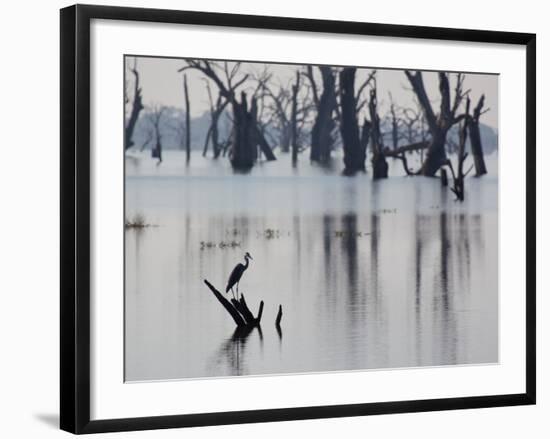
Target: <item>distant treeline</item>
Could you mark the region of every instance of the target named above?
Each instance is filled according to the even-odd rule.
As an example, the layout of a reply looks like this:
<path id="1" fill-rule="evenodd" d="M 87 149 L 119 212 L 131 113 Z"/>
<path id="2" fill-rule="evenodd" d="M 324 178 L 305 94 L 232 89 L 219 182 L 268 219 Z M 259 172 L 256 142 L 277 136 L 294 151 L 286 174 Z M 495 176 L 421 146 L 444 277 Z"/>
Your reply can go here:
<path id="1" fill-rule="evenodd" d="M 160 115 L 160 125 L 163 136 L 163 148 L 171 150 L 185 149 L 185 131 L 184 127 L 185 113 L 182 109 L 170 107 Z M 151 123 L 151 110 L 145 109 L 141 113 L 136 125 L 133 137 L 134 141 L 134 149 L 139 150 L 152 149 L 154 145 L 153 127 Z M 200 117 L 191 118 L 191 150 L 203 150 L 208 130 L 211 124 L 211 117 L 209 112 L 204 112 Z M 485 154 L 490 154 L 498 149 L 498 134 L 493 128 L 480 122 L 481 139 Z M 219 121 L 219 132 L 220 138 L 226 138 L 230 136 L 231 126 L 230 112 L 225 111 Z M 459 142 L 459 127 L 455 125 L 450 130 L 447 140 L 447 149 L 449 153 L 454 153 Z M 386 144 L 390 144 L 391 132 L 390 120 L 381 121 L 384 140 Z M 269 126 L 266 135 L 274 143 L 274 149 L 277 149 L 277 134 L 274 129 L 269 132 Z M 469 137 L 466 142 L 466 150 L 470 151 L 470 142 Z M 405 128 L 403 126 L 400 138 L 405 138 Z M 303 136 L 307 138 L 311 135 L 310 131 L 306 131 Z M 407 144 L 403 140 L 401 144 Z M 335 146 L 340 148 L 341 144 Z"/>

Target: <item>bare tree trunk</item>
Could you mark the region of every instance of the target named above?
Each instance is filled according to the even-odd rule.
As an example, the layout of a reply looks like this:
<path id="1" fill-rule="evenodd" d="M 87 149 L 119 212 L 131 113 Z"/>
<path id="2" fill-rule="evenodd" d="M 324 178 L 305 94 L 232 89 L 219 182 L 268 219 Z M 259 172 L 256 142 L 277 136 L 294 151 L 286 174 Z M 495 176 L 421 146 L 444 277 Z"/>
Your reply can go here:
<path id="1" fill-rule="evenodd" d="M 380 128 L 380 120 L 377 111 L 377 103 L 376 88 L 370 90 L 369 111 L 371 122 L 371 136 L 370 134 L 372 155 L 371 161 L 373 169 L 373 178 L 374 180 L 388 177 L 388 166 L 383 149 L 382 138 Z"/>
<path id="2" fill-rule="evenodd" d="M 423 163 L 420 173 L 425 176 L 434 176 L 441 166 L 445 165 L 447 158 L 445 148 L 447 130 L 438 130 L 433 136 L 429 147 L 427 150 L 426 157 Z"/>
<path id="3" fill-rule="evenodd" d="M 236 169 L 245 170 L 251 168 L 258 157 L 257 149 L 258 145 L 267 160 L 277 160 L 259 127 L 256 119 L 257 115 L 257 107 L 256 102 L 253 98 L 250 111 L 248 109 L 246 93 L 241 92 L 241 102 L 233 101 L 234 125 L 234 135 L 232 144 L 231 159 L 232 166 Z"/>
<path id="4" fill-rule="evenodd" d="M 203 148 L 202 156 L 205 157 L 206 157 L 208 149 L 208 145 L 209 145 L 212 134 L 212 125 L 208 128 Z"/>
<path id="5" fill-rule="evenodd" d="M 185 105 L 185 113 L 186 133 L 185 131 L 186 139 L 186 161 L 189 162 L 190 160 L 191 148 L 191 144 L 190 137 L 191 139 L 190 114 L 190 104 L 188 90 L 187 79 L 187 75 L 184 75 L 184 83 Z"/>
<path id="6" fill-rule="evenodd" d="M 463 168 L 464 162 L 468 154 L 465 151 L 465 146 L 467 139 L 467 133 L 470 101 L 468 97 L 466 106 L 465 119 L 460 128 L 459 135 L 458 158 L 458 164 L 456 174 L 453 168 L 451 161 L 447 159 L 447 163 L 451 170 L 453 181 L 453 186 L 451 190 L 456 196 L 458 201 L 463 201 L 465 196 L 464 185 L 464 179 L 469 171 L 465 174 Z"/>
<path id="7" fill-rule="evenodd" d="M 463 75 L 458 73 L 454 101 L 451 105 L 449 78 L 446 72 L 439 72 L 439 90 L 441 95 L 440 110 L 438 115 L 435 114 L 425 89 L 423 81 L 422 72 L 412 73 L 406 70 L 405 73 L 414 91 L 423 110 L 431 136 L 431 141 L 427 151 L 426 158 L 421 168 L 420 173 L 426 176 L 434 176 L 441 166 L 445 165 L 447 162 L 445 147 L 447 134 L 452 125 L 460 121 L 463 116 L 456 117 L 456 112 L 465 94 L 462 90 Z"/>
<path id="8" fill-rule="evenodd" d="M 154 134 L 155 138 L 155 145 L 151 153 L 153 158 L 159 158 L 159 163 L 162 162 L 162 137 L 161 128 L 162 116 L 166 108 L 167 107 L 153 107 L 149 115 L 148 116 L 152 125 L 152 130 Z"/>
<path id="9" fill-rule="evenodd" d="M 334 141 L 332 137 L 332 133 L 335 124 L 332 115 L 335 110 L 336 106 L 335 75 L 331 67 L 325 66 L 318 66 L 321 72 L 323 85 L 323 91 L 318 101 L 317 114 L 312 130 L 310 160 L 322 163 L 328 163 Z"/>
<path id="10" fill-rule="evenodd" d="M 440 170 L 441 186 L 443 187 L 447 187 L 448 185 L 448 179 L 447 172 L 445 168 L 441 168 Z"/>
<path id="11" fill-rule="evenodd" d="M 259 150 L 258 152 L 259 137 L 256 130 L 257 126 L 258 108 L 256 99 L 252 96 L 248 120 L 249 125 L 248 128 L 249 130 L 250 152 L 252 156 L 252 161 L 255 162 L 259 159 Z"/>
<path id="12" fill-rule="evenodd" d="M 139 74 L 136 68 L 136 63 L 131 70 L 135 77 L 134 93 L 132 107 L 129 119 L 127 124 L 125 128 L 124 136 L 124 140 L 125 150 L 128 149 L 134 145 L 134 143 L 132 139 L 134 130 L 141 111 L 144 107 L 142 100 L 142 91 L 139 82 Z"/>
<path id="13" fill-rule="evenodd" d="M 300 85 L 300 74 L 298 70 L 296 73 L 296 81 L 292 88 L 292 96 L 291 119 L 291 136 L 292 158 L 292 163 L 295 164 L 297 163 L 298 153 L 298 140 L 297 117 L 297 97 Z"/>
<path id="14" fill-rule="evenodd" d="M 474 109 L 472 116 L 467 118 L 470 140 L 471 151 L 473 158 L 476 174 L 476 178 L 487 173 L 486 165 L 485 165 L 479 125 L 479 119 L 482 112 L 485 98 L 483 94 L 479 99 L 478 103 Z"/>
<path id="15" fill-rule="evenodd" d="M 344 175 L 353 175 L 357 172 L 361 171 L 365 172 L 365 161 L 366 157 L 365 150 L 362 148 L 356 111 L 357 104 L 355 96 L 355 80 L 356 68 L 352 67 L 347 67 L 342 70 L 339 75 L 340 79 L 341 124 L 340 129 L 343 142 L 344 158 Z"/>
<path id="16" fill-rule="evenodd" d="M 233 101 L 233 121 L 234 125 L 232 145 L 230 156 L 232 166 L 237 169 L 247 169 L 252 167 L 254 163 L 254 156 L 252 144 L 250 137 L 250 115 L 247 106 L 246 94 L 242 91 L 241 96 L 241 102 Z"/>

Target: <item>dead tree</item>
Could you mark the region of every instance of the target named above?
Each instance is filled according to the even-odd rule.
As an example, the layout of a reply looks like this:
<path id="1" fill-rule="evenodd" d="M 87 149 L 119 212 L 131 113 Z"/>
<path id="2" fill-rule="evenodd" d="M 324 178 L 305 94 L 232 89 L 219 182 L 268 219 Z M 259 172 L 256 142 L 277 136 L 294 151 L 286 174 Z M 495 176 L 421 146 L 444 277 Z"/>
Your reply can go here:
<path id="1" fill-rule="evenodd" d="M 250 77 L 247 73 L 237 79 L 241 63 L 234 63 L 232 67 L 226 61 L 222 65 L 206 60 L 186 59 L 188 65 L 178 70 L 181 72 L 187 69 L 195 69 L 199 71 L 215 83 L 223 97 L 231 103 L 233 114 L 233 123 L 230 158 L 233 169 L 246 170 L 252 167 L 256 159 L 258 145 L 267 160 L 277 160 L 259 127 L 256 115 L 250 112 L 257 108 L 254 96 L 249 108 L 246 92 L 242 91 L 239 100 L 236 95 L 236 89 Z M 225 74 L 225 81 L 221 78 Z"/>
<path id="2" fill-rule="evenodd" d="M 167 108 L 163 106 L 153 106 L 150 110 L 147 115 L 150 124 L 151 124 L 154 135 L 155 142 L 152 151 L 152 157 L 159 159 L 159 163 L 162 162 L 162 140 L 161 123 L 163 114 Z"/>
<path id="3" fill-rule="evenodd" d="M 439 84 L 439 89 L 441 97 L 439 113 L 436 115 L 425 89 L 421 71 L 413 72 L 405 70 L 406 75 L 421 106 L 431 135 L 430 145 L 428 148 L 426 158 L 423 163 L 419 173 L 426 176 L 434 176 L 441 166 L 446 164 L 446 154 L 445 147 L 448 130 L 455 124 L 459 122 L 463 119 L 464 115 L 456 115 L 464 96 L 469 92 L 462 92 L 462 86 L 465 75 L 457 74 L 457 80 L 454 98 L 451 103 L 451 95 L 448 74 L 444 72 L 438 72 Z"/>
<path id="4" fill-rule="evenodd" d="M 300 72 L 296 70 L 296 80 L 292 87 L 292 93 L 291 116 L 291 137 L 292 159 L 293 164 L 296 164 L 298 156 L 299 143 L 298 134 L 298 127 L 297 123 L 298 111 L 298 93 L 300 86 Z"/>
<path id="5" fill-rule="evenodd" d="M 365 172 L 366 149 L 372 126 L 371 122 L 365 120 L 361 129 L 359 128 L 358 119 L 358 114 L 361 108 L 360 97 L 363 90 L 374 78 L 375 72 L 370 74 L 360 87 L 356 96 L 355 89 L 356 67 L 346 67 L 341 70 L 339 74 L 340 118 L 340 130 L 343 144 L 344 158 L 344 175 L 353 175 L 358 172 Z"/>
<path id="6" fill-rule="evenodd" d="M 334 141 L 332 134 L 335 127 L 335 123 L 333 116 L 337 106 L 336 95 L 335 72 L 330 66 L 319 66 L 323 88 L 321 96 L 319 97 L 317 85 L 314 78 L 312 66 L 307 66 L 305 75 L 310 81 L 317 110 L 317 114 L 313 126 L 311 133 L 311 141 L 310 160 L 320 163 L 326 164 L 330 161 L 331 151 L 333 147 Z"/>
<path id="7" fill-rule="evenodd" d="M 134 143 L 132 139 L 134 130 L 140 113 L 144 108 L 142 100 L 142 91 L 140 86 L 139 75 L 137 68 L 137 60 L 134 60 L 134 66 L 130 70 L 133 74 L 135 79 L 134 82 L 134 89 L 132 105 L 129 118 L 125 128 L 124 137 L 125 150 L 128 149 L 134 145 Z"/>
<path id="8" fill-rule="evenodd" d="M 267 107 L 268 111 L 268 122 L 261 125 L 274 127 L 279 134 L 278 144 L 279 144 L 282 152 L 287 152 L 291 151 L 293 164 L 297 164 L 298 153 L 302 151 L 302 138 L 305 132 L 304 128 L 308 121 L 309 115 L 314 106 L 311 102 L 310 93 L 311 88 L 306 84 L 301 81 L 301 73 L 297 69 L 295 79 L 296 80 L 288 82 L 287 86 L 279 86 L 278 91 L 274 92 L 272 87 L 269 83 L 270 75 L 261 77 L 258 81 L 262 92 L 259 96 L 259 101 L 263 104 L 265 96 L 269 103 Z"/>
<path id="9" fill-rule="evenodd" d="M 238 329 L 243 329 L 256 327 L 260 327 L 261 318 L 263 313 L 264 303 L 262 300 L 260 303 L 259 308 L 256 316 L 250 311 L 243 295 L 241 293 L 239 300 L 232 298 L 231 301 L 227 300 L 222 293 L 215 288 L 209 281 L 205 279 L 204 282 L 224 308 L 230 315 L 235 323 Z"/>
<path id="10" fill-rule="evenodd" d="M 472 115 L 467 117 L 467 122 L 470 140 L 470 146 L 475 168 L 475 176 L 479 177 L 487 173 L 486 165 L 485 164 L 480 132 L 479 123 L 480 116 L 488 110 L 482 111 L 485 97 L 486 96 L 482 95 L 473 111 Z"/>
<path id="11" fill-rule="evenodd" d="M 183 83 L 184 87 L 185 103 L 185 136 L 186 158 L 187 163 L 190 161 L 191 147 L 191 139 L 190 141 L 191 136 L 190 115 L 190 105 L 188 89 L 187 82 L 187 75 L 184 75 L 184 79 Z"/>
<path id="12" fill-rule="evenodd" d="M 355 91 L 354 85 L 355 81 L 356 68 L 352 67 L 343 68 L 339 74 L 340 86 L 341 125 L 340 128 L 343 142 L 344 158 L 344 175 L 353 175 L 359 171 L 365 171 L 365 160 L 366 156 L 365 151 L 361 150 L 358 121 L 357 122 Z"/>
<path id="13" fill-rule="evenodd" d="M 267 75 L 266 72 L 258 79 L 259 96 L 262 102 L 266 96 L 269 102 L 268 107 L 270 116 L 268 124 L 274 127 L 278 133 L 278 144 L 283 152 L 289 152 L 292 139 L 292 126 L 291 115 L 289 115 L 289 108 L 292 104 L 291 91 L 286 87 L 279 85 L 277 91 L 273 91 L 273 86 L 268 83 L 271 75 Z M 292 110 L 290 107 L 290 114 Z"/>
<path id="14" fill-rule="evenodd" d="M 386 156 L 384 152 L 383 140 L 380 129 L 380 119 L 377 110 L 377 98 L 376 87 L 373 87 L 370 91 L 370 97 L 368 106 L 371 124 L 370 135 L 372 157 L 371 160 L 373 171 L 373 178 L 374 180 L 388 177 L 388 165 L 386 161 Z"/>
<path id="15" fill-rule="evenodd" d="M 464 189 L 464 180 L 466 176 L 472 168 L 471 168 L 464 174 L 464 162 L 468 154 L 465 150 L 465 147 L 467 139 L 467 133 L 469 112 L 470 100 L 467 99 L 465 114 L 465 118 L 459 129 L 459 142 L 457 154 L 457 169 L 455 173 L 451 160 L 447 159 L 446 162 L 450 169 L 453 180 L 453 187 L 451 187 L 451 191 L 455 194 L 457 200 L 463 201 L 465 196 Z"/>
<path id="16" fill-rule="evenodd" d="M 384 150 L 386 157 L 392 157 L 401 160 L 404 170 L 407 175 L 412 175 L 413 173 L 409 168 L 406 154 L 412 148 L 416 149 L 410 127 L 406 137 L 410 143 L 406 149 L 399 149 L 399 141 L 401 137 L 400 128 L 403 124 L 402 119 L 398 117 L 396 105 L 394 103 L 391 93 L 389 93 L 390 107 L 390 124 L 391 128 L 390 132 L 392 145 L 391 151 L 386 148 Z M 419 145 L 422 150 L 423 145 Z"/>

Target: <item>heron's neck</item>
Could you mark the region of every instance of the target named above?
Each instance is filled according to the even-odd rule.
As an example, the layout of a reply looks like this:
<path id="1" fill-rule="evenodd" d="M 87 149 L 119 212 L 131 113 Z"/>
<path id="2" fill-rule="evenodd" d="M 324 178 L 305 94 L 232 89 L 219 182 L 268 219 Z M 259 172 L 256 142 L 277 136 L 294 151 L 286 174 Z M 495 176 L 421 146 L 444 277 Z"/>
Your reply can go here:
<path id="1" fill-rule="evenodd" d="M 246 256 L 244 259 L 245 259 L 245 266 L 244 264 L 245 269 L 247 269 L 249 265 L 249 260 Z"/>

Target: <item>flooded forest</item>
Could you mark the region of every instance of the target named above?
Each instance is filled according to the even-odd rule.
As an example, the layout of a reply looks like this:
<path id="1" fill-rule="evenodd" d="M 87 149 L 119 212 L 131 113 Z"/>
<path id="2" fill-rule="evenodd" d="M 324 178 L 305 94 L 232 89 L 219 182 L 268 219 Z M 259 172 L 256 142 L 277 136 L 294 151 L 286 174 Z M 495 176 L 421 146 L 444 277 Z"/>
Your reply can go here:
<path id="1" fill-rule="evenodd" d="M 125 193 L 125 380 L 136 381 L 492 363 L 498 360 L 498 75 L 320 65 L 305 65 L 126 56 L 125 61 L 124 125 Z"/>

